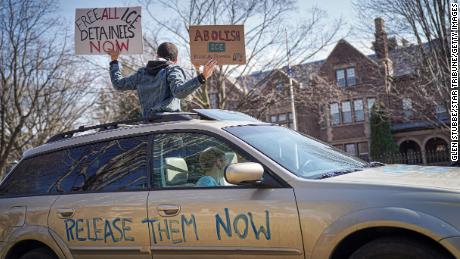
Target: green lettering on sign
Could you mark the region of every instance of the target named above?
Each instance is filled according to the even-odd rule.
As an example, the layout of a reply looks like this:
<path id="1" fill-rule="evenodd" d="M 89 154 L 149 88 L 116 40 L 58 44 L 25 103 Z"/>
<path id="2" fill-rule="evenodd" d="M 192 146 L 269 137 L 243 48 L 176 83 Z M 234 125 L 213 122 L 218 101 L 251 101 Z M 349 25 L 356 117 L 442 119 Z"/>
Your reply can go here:
<path id="1" fill-rule="evenodd" d="M 209 42 L 208 45 L 208 52 L 225 52 L 225 43 L 223 42 Z"/>

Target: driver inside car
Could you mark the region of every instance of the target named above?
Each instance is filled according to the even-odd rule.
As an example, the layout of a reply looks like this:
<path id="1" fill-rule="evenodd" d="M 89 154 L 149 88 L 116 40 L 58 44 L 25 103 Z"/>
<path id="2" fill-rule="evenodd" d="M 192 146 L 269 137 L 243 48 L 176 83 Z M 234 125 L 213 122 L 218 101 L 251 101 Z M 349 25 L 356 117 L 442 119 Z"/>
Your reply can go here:
<path id="1" fill-rule="evenodd" d="M 199 157 L 200 164 L 203 169 L 203 176 L 196 182 L 196 186 L 204 187 L 213 186 L 220 186 L 227 185 L 224 175 L 224 171 L 227 164 L 227 159 L 226 161 L 225 153 L 221 150 L 215 147 L 209 147 L 202 151 Z"/>

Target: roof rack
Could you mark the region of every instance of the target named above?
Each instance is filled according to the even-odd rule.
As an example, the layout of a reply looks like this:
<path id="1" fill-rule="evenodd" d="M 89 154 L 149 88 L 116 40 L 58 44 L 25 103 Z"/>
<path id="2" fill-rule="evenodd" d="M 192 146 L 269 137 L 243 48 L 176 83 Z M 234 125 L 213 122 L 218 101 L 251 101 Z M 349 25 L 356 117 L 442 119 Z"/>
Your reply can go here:
<path id="1" fill-rule="evenodd" d="M 46 143 L 54 142 L 60 140 L 67 139 L 73 137 L 75 134 L 85 132 L 91 130 L 95 130 L 102 131 L 114 129 L 118 128 L 123 125 L 135 125 L 153 123 L 167 122 L 176 121 L 185 121 L 193 119 L 192 115 L 193 116 L 197 116 L 197 113 L 183 112 L 166 112 L 162 113 L 157 113 L 152 116 L 148 118 L 135 119 L 131 120 L 125 120 L 108 123 L 98 125 L 88 126 L 81 126 L 77 129 L 57 134 L 51 137 Z"/>
<path id="2" fill-rule="evenodd" d="M 118 128 L 123 125 L 134 125 L 165 122 L 180 121 L 185 121 L 193 119 L 195 117 L 204 120 L 216 120 L 220 121 L 225 120 L 234 120 L 247 121 L 260 122 L 260 121 L 246 114 L 240 112 L 216 109 L 194 109 L 193 112 L 168 112 L 156 113 L 152 116 L 148 118 L 144 118 L 140 119 L 119 121 L 103 124 L 91 126 L 81 126 L 77 129 L 57 134 L 51 137 L 47 142 L 48 143 L 60 140 L 71 138 L 76 134 L 92 130 L 104 131 Z"/>

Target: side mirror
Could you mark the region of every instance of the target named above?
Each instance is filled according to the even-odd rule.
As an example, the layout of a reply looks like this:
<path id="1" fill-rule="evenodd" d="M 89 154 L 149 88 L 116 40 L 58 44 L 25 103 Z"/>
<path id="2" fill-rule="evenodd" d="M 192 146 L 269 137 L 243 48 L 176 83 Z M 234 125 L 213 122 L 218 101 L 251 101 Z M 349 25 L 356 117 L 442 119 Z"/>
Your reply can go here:
<path id="1" fill-rule="evenodd" d="M 258 163 L 250 162 L 240 163 L 230 164 L 225 170 L 225 177 L 226 181 L 230 183 L 236 185 L 251 182 L 256 182 L 262 180 L 264 169 L 262 165 Z"/>

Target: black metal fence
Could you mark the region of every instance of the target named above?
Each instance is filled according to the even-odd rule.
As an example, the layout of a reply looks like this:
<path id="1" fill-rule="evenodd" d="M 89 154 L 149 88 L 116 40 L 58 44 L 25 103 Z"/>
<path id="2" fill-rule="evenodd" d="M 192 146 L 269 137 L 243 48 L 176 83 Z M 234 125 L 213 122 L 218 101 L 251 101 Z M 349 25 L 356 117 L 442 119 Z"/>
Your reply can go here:
<path id="1" fill-rule="evenodd" d="M 410 164 L 419 165 L 423 164 L 430 165 L 450 165 L 450 157 L 448 151 L 432 151 L 419 152 L 397 153 L 383 154 L 379 156 L 374 156 L 372 160 L 384 163 L 391 164 Z"/>

